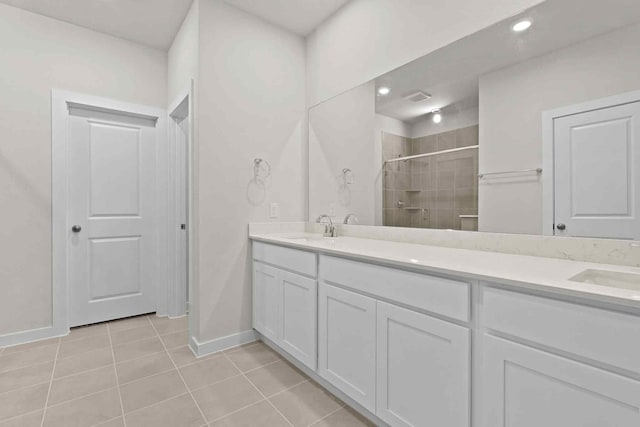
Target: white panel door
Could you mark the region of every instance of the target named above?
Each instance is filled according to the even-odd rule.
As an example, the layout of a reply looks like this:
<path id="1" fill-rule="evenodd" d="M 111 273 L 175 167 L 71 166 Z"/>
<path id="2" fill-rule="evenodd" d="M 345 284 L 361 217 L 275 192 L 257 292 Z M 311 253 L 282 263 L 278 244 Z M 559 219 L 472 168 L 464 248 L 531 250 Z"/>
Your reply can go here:
<path id="1" fill-rule="evenodd" d="M 568 359 L 491 336 L 485 335 L 484 340 L 483 399 L 484 427 L 636 427 L 640 425 L 640 382 Z"/>
<path id="2" fill-rule="evenodd" d="M 410 427 L 429 426 L 468 427 L 470 422 L 470 332 L 468 328 L 460 326 L 389 304 L 377 301 L 377 415 L 383 420 L 393 426 Z"/>
<path id="3" fill-rule="evenodd" d="M 554 153 L 555 235 L 632 239 L 640 239 L 640 101 L 558 118 L 554 120 Z"/>
<path id="4" fill-rule="evenodd" d="M 278 341 L 278 332 L 280 312 L 280 303 L 282 291 L 279 274 L 280 270 L 258 262 L 253 262 L 253 327 L 263 335 L 274 342 Z"/>
<path id="5" fill-rule="evenodd" d="M 154 120 L 139 117 L 71 108 L 68 122 L 69 130 L 68 153 L 69 165 L 69 205 L 68 209 L 70 246 L 69 253 L 70 288 L 70 306 L 69 319 L 70 327 L 156 311 L 155 269 L 154 218 L 157 131 Z"/>
<path id="6" fill-rule="evenodd" d="M 319 314 L 318 318 L 319 350 L 319 374 L 324 378 L 368 410 L 375 413 L 375 378 L 376 300 L 368 297 L 322 283 L 319 286 Z"/>
<path id="7" fill-rule="evenodd" d="M 316 323 L 317 315 L 317 284 L 316 280 L 305 277 L 285 271 L 280 271 L 282 292 L 281 299 L 280 334 L 278 342 L 284 350 L 313 370 L 316 369 L 317 335 L 317 327 Z"/>

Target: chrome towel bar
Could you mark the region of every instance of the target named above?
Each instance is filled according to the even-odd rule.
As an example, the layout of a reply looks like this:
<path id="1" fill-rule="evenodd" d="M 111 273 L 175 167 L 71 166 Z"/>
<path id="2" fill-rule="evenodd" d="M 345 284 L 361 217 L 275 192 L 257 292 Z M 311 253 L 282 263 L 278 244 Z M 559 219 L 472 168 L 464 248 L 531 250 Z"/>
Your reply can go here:
<path id="1" fill-rule="evenodd" d="M 498 175 L 507 174 L 522 173 L 535 172 L 538 174 L 542 173 L 542 168 L 537 168 L 535 169 L 516 170 L 510 171 L 495 172 L 478 174 L 478 177 L 481 178 L 491 175 Z"/>

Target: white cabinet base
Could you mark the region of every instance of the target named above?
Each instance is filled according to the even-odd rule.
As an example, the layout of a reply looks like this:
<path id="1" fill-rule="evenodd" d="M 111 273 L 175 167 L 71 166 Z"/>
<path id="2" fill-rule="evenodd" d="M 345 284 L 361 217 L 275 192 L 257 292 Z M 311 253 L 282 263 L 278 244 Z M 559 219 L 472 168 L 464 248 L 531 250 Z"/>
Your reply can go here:
<path id="1" fill-rule="evenodd" d="M 392 425 L 405 427 L 426 426 L 468 427 L 470 422 L 470 332 L 468 328 L 456 325 L 386 303 L 378 302 L 377 309 L 377 416 Z"/>
<path id="2" fill-rule="evenodd" d="M 376 330 L 376 300 L 359 294 L 322 283 L 319 286 L 319 323 L 318 328 L 319 350 L 319 375 L 324 378 L 372 413 L 375 413 L 375 392 L 376 358 L 375 354 Z"/>
<path id="3" fill-rule="evenodd" d="M 484 348 L 483 391 L 484 427 L 636 427 L 640 426 L 640 382 L 568 359 L 495 337 L 486 335 L 483 344 Z"/>

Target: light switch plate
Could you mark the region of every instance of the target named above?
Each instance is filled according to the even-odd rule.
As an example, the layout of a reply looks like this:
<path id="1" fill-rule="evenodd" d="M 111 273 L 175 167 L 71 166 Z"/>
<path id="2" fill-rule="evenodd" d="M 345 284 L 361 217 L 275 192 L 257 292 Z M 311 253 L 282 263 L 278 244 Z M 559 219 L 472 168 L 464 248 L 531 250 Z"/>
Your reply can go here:
<path id="1" fill-rule="evenodd" d="M 278 218 L 279 216 L 279 212 L 280 208 L 279 203 L 271 203 L 270 206 L 270 218 Z"/>

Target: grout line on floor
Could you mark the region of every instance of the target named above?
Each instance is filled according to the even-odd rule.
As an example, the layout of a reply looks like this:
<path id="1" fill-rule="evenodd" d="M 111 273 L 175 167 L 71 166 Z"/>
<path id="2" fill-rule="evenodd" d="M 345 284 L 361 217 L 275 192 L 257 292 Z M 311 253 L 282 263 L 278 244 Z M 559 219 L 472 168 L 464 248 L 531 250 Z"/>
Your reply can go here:
<path id="1" fill-rule="evenodd" d="M 293 425 L 285 415 L 270 401 L 269 400 L 264 393 L 258 389 L 256 385 L 247 377 L 245 373 L 240 370 L 239 368 L 227 354 L 223 355 L 241 372 L 244 377 L 258 392 L 271 407 L 292 427 L 294 427 Z"/>
<path id="2" fill-rule="evenodd" d="M 308 425 L 308 427 L 311 427 L 319 423 L 329 417 L 333 415 L 343 409 L 346 406 L 342 405 L 341 406 L 333 411 L 332 411 L 324 416 Z"/>
<path id="3" fill-rule="evenodd" d="M 46 415 L 49 399 L 50 398 L 53 381 L 53 377 L 55 372 L 58 356 L 60 349 L 61 341 L 58 337 L 56 353 L 53 362 L 53 366 L 52 371 L 50 377 L 48 390 L 44 406 L 43 411 L 42 417 L 40 425 L 43 427 Z"/>
<path id="4" fill-rule="evenodd" d="M 38 383 L 25 386 L 23 386 L 13 389 L 2 392 L 0 392 L 0 397 L 5 394 L 30 388 L 32 388 L 50 383 L 52 381 L 48 381 L 43 381 Z"/>
<path id="5" fill-rule="evenodd" d="M 188 392 L 192 400 L 196 406 L 204 422 L 208 425 L 208 421 L 198 403 L 194 397 L 190 388 L 186 382 L 182 374 L 173 360 L 170 356 L 169 352 L 165 344 L 162 339 L 160 339 L 161 343 L 164 348 L 166 353 L 174 367 L 184 385 Z M 160 338 L 153 322 L 149 320 L 154 330 L 159 338 Z M 126 427 L 126 423 L 125 426 Z"/>
<path id="6" fill-rule="evenodd" d="M 127 425 L 124 411 L 124 407 L 121 393 L 120 386 L 116 364 L 116 360 L 115 355 L 109 324 L 107 322 L 107 329 L 110 346 L 112 354 L 113 362 L 113 367 L 116 383 L 117 391 L 121 408 L 121 412 L 123 420 L 123 426 L 126 427 Z"/>

